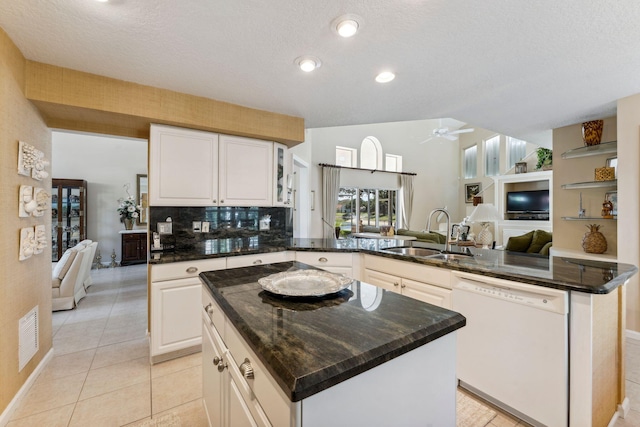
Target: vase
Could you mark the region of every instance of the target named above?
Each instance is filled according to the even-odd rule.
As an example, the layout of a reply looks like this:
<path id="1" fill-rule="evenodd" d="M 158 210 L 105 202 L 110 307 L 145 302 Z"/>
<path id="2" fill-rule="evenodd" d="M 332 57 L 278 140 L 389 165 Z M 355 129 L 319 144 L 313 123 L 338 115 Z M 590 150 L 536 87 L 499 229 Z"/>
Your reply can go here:
<path id="1" fill-rule="evenodd" d="M 582 123 L 582 131 L 583 141 L 586 146 L 591 146 L 600 144 L 603 130 L 603 120 L 596 120 Z"/>
<path id="2" fill-rule="evenodd" d="M 125 218 L 124 221 L 125 229 L 127 230 L 131 230 L 133 229 L 133 225 L 134 221 L 133 219 Z"/>
<path id="3" fill-rule="evenodd" d="M 600 226 L 596 224 L 591 224 L 586 226 L 590 231 L 586 232 L 583 237 L 582 242 L 582 247 L 586 253 L 603 254 L 607 249 L 607 243 L 606 239 L 603 234 L 599 232 Z"/>
<path id="4" fill-rule="evenodd" d="M 341 228 L 339 227 L 335 227 L 335 233 L 336 239 L 339 239 L 341 231 Z"/>

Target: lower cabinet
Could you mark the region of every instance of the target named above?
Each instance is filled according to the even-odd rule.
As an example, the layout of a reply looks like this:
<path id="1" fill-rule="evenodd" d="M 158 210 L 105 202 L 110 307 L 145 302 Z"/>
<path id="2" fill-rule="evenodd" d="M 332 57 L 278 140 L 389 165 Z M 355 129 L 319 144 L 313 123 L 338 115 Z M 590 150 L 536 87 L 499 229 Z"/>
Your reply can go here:
<path id="1" fill-rule="evenodd" d="M 349 277 L 353 277 L 353 259 L 354 255 L 351 253 L 323 252 L 310 252 L 300 251 L 295 253 L 296 261 L 304 263 L 335 273 L 343 274 Z M 357 253 L 356 256 L 360 256 Z"/>
<path id="2" fill-rule="evenodd" d="M 225 268 L 226 263 L 224 258 L 184 262 L 161 265 L 155 265 L 151 266 L 150 344 L 151 363 L 156 363 L 200 351 L 202 339 L 201 316 L 201 282 L 198 276 L 200 272 Z"/>
<path id="3" fill-rule="evenodd" d="M 130 233 L 123 232 L 121 235 L 121 265 L 123 266 L 143 263 L 147 262 L 147 232 L 128 232 Z"/>
<path id="4" fill-rule="evenodd" d="M 451 295 L 450 270 L 413 263 L 393 260 L 381 257 L 365 255 L 363 281 L 424 302 L 450 309 L 452 308 Z"/>

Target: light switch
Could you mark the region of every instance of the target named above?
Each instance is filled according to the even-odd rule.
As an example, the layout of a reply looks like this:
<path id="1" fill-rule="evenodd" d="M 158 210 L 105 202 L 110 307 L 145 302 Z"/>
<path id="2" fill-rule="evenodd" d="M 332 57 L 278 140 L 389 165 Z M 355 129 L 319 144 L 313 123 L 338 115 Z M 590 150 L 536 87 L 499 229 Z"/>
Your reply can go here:
<path id="1" fill-rule="evenodd" d="M 208 233 L 210 230 L 210 223 L 207 221 L 203 221 L 202 224 L 201 231 L 204 233 Z"/>
<path id="2" fill-rule="evenodd" d="M 193 232 L 197 232 L 197 233 L 201 232 L 202 222 L 200 221 L 194 221 L 193 220 L 192 225 Z"/>

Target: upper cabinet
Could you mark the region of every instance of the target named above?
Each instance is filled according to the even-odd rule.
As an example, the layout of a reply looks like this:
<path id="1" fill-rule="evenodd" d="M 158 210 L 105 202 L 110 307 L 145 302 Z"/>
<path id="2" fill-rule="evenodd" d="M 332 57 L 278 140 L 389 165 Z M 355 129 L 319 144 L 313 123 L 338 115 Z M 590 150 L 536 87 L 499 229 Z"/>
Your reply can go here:
<path id="1" fill-rule="evenodd" d="M 152 125 L 150 135 L 149 176 L 149 206 L 209 206 L 217 204 L 218 194 L 218 134 L 166 126 Z"/>
<path id="2" fill-rule="evenodd" d="M 219 157 L 219 206 L 271 206 L 273 194 L 273 142 L 232 136 L 220 135 Z"/>
<path id="3" fill-rule="evenodd" d="M 149 198 L 150 206 L 269 206 L 273 205 L 274 181 L 274 146 L 272 142 L 160 125 L 152 125 L 150 142 L 149 187 Z"/>
<path id="4" fill-rule="evenodd" d="M 273 155 L 274 173 L 273 204 L 276 206 L 288 206 L 290 202 L 289 196 L 289 192 L 291 188 L 291 180 L 288 159 L 288 150 L 286 146 L 278 143 L 274 143 L 274 151 Z"/>

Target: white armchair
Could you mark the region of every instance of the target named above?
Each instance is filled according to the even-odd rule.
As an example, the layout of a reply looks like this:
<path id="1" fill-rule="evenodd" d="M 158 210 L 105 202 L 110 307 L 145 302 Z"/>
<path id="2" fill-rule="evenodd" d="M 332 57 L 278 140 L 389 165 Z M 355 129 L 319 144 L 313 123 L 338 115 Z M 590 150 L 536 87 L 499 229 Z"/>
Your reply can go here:
<path id="1" fill-rule="evenodd" d="M 91 241 L 85 241 L 65 251 L 59 262 L 54 267 L 52 275 L 52 311 L 72 309 L 86 294 L 84 283 L 89 275 L 92 259 L 91 254 L 94 249 Z"/>

